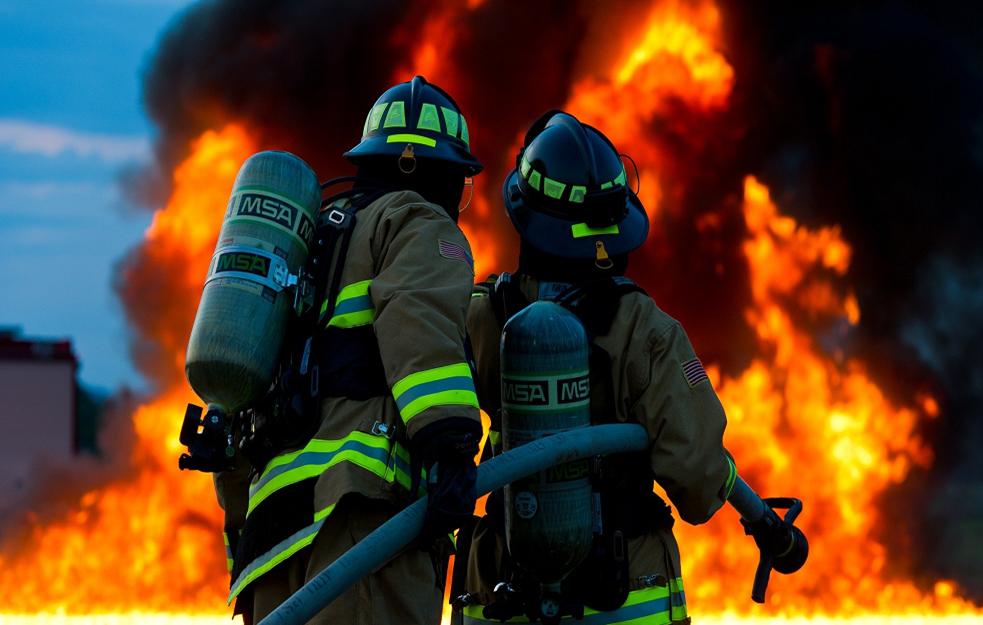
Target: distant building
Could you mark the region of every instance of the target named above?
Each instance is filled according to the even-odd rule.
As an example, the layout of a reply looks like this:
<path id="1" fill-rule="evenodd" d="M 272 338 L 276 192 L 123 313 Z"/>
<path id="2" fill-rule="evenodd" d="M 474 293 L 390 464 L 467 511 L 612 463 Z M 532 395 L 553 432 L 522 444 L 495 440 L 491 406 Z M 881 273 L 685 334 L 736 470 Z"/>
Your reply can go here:
<path id="1" fill-rule="evenodd" d="M 34 485 L 32 471 L 41 463 L 57 462 L 72 458 L 78 453 L 77 436 L 78 428 L 76 374 L 78 363 L 69 341 L 31 340 L 19 337 L 19 331 L 0 328 L 0 519 L 19 496 Z"/>

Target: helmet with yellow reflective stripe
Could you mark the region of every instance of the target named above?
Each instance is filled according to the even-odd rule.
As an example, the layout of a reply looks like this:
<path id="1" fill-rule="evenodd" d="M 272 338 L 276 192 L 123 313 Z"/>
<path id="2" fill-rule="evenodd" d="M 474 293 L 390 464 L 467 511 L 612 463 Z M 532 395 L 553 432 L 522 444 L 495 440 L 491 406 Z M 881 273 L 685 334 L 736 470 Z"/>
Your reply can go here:
<path id="1" fill-rule="evenodd" d="M 625 254 L 639 247 L 647 236 L 649 224 L 644 208 L 634 192 L 627 187 L 625 168 L 618 151 L 608 138 L 596 129 L 559 110 L 553 110 L 543 115 L 530 127 L 516 160 L 516 166 L 506 178 L 503 188 L 504 201 L 510 218 L 523 241 L 548 254 L 562 258 L 589 259 Z"/>
<path id="2" fill-rule="evenodd" d="M 467 175 L 477 175 L 484 166 L 470 153 L 468 125 L 458 106 L 447 93 L 435 85 L 429 84 L 422 76 L 416 76 L 411 81 L 394 86 L 382 94 L 370 110 L 366 119 L 360 143 L 343 155 L 356 166 L 362 158 L 378 156 L 403 156 L 407 151 L 418 159 L 428 159 L 461 165 Z"/>

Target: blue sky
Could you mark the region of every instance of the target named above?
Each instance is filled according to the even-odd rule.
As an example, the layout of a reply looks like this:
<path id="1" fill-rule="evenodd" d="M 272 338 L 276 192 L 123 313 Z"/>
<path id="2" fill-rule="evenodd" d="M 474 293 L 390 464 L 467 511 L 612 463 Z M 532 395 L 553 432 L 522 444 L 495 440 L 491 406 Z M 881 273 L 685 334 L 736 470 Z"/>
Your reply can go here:
<path id="1" fill-rule="evenodd" d="M 111 287 L 114 263 L 139 241 L 150 222 L 150 212 L 128 205 L 116 181 L 119 171 L 149 159 L 154 130 L 141 109 L 139 79 L 159 36 L 171 19 L 190 3 L 183 0 L 0 0 L 0 326 L 19 326 L 28 337 L 71 338 L 80 359 L 82 382 L 111 390 L 123 384 L 142 389 L 145 384 L 128 359 L 124 315 Z"/>

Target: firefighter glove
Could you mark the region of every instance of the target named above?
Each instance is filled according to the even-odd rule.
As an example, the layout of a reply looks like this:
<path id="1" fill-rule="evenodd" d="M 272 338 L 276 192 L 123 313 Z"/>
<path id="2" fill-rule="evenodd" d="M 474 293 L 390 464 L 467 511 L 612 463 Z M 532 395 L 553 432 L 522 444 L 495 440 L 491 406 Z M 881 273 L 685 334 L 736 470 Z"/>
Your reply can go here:
<path id="1" fill-rule="evenodd" d="M 460 527 L 472 517 L 477 497 L 476 481 L 477 471 L 474 459 L 477 453 L 481 435 L 481 425 L 475 421 L 464 417 L 443 420 L 429 425 L 415 435 L 411 442 L 411 460 L 414 482 L 411 486 L 411 494 L 416 493 L 421 467 L 426 470 L 428 504 L 423 527 L 418 540 L 418 546 L 422 549 L 429 549 L 437 539 Z"/>

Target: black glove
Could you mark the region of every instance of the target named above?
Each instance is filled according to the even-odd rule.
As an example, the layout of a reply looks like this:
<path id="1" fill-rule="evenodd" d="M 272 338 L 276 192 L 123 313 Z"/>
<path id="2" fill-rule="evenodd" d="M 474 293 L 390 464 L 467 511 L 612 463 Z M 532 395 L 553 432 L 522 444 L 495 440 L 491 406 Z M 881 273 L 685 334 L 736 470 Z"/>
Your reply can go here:
<path id="1" fill-rule="evenodd" d="M 431 424 L 417 433 L 411 441 L 411 468 L 413 480 L 411 486 L 411 500 L 415 499 L 420 477 L 420 468 L 426 468 L 428 503 L 424 524 L 418 539 L 418 546 L 423 550 L 429 549 L 438 538 L 462 526 L 473 514 L 477 497 L 476 480 L 477 470 L 474 460 L 481 437 L 481 425 L 476 421 L 464 418 L 450 418 Z"/>

